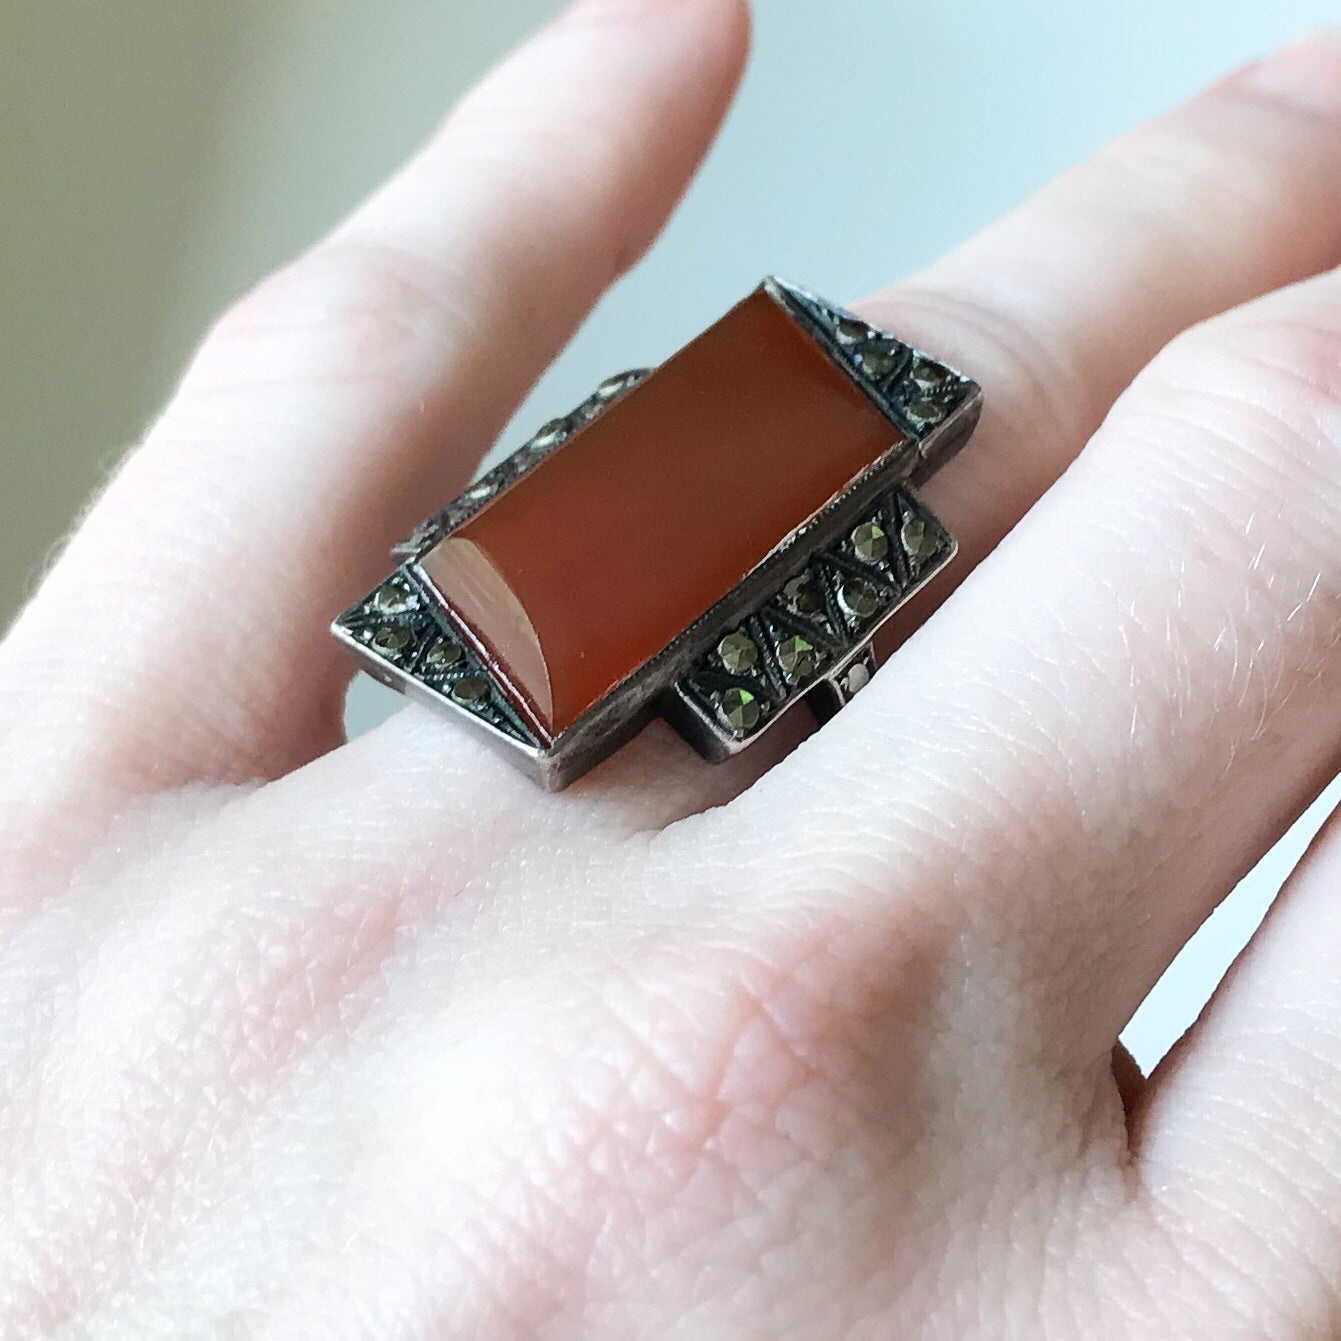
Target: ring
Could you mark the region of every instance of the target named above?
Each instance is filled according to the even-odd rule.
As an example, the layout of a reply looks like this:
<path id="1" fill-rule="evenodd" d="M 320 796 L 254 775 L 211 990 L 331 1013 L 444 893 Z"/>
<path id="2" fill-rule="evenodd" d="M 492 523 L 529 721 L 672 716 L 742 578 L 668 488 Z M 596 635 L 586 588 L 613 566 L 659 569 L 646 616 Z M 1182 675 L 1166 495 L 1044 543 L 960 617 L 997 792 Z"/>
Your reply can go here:
<path id="1" fill-rule="evenodd" d="M 708 759 L 721 761 L 745 748 L 803 700 L 825 721 L 866 684 L 875 669 L 871 641 L 877 629 L 954 557 L 955 541 L 911 490 L 969 439 L 980 415 L 981 388 L 962 374 L 797 286 L 772 277 L 661 366 L 610 377 L 570 415 L 553 421 L 395 547 L 392 576 L 336 620 L 332 630 L 376 679 L 469 722 L 549 790 L 558 790 L 592 767 L 660 714 Z"/>

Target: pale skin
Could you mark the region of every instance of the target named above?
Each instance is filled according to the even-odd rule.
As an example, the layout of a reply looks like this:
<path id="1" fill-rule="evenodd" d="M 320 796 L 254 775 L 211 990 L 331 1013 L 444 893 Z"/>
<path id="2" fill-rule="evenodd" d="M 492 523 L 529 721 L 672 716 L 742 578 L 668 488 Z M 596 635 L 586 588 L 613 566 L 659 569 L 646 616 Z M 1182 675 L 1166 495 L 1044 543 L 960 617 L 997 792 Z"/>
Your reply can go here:
<path id="1" fill-rule="evenodd" d="M 603 289 L 651 240 L 710 139 L 744 61 L 748 19 L 738 0 L 585 0 L 482 83 L 414 161 L 316 249 L 249 295 L 209 335 L 169 407 L 93 508 L 0 648 L 0 1330 L 6 1338 L 1062 1338 L 1304 1341 L 1341 1329 L 1341 834 L 1329 825 L 1194 1031 L 1147 1079 L 1114 1047 L 1120 1028 L 1185 939 L 1341 763 L 1341 67 L 1341 40 L 1324 36 L 1241 73 L 1101 153 L 926 272 L 861 304 L 872 318 L 973 372 L 988 402 L 979 437 L 926 491 L 963 544 L 962 587 L 942 584 L 914 636 L 825 730 L 711 770 L 658 727 L 562 796 L 547 797 L 452 725 L 412 707 L 348 745 L 340 721 L 350 666 L 326 636 L 327 620 L 382 575 L 389 542 L 467 479 L 517 400 Z"/>

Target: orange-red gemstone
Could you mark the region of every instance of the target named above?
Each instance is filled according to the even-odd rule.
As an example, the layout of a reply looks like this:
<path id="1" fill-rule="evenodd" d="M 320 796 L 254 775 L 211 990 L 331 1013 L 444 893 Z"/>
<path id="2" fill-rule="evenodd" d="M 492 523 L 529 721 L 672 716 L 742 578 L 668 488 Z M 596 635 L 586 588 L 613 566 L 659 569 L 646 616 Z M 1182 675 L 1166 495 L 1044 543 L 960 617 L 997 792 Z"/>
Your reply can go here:
<path id="1" fill-rule="evenodd" d="M 774 548 L 900 438 L 899 432 L 824 351 L 771 297 L 761 291 L 751 295 L 424 556 L 420 567 L 552 739 L 719 600 Z"/>

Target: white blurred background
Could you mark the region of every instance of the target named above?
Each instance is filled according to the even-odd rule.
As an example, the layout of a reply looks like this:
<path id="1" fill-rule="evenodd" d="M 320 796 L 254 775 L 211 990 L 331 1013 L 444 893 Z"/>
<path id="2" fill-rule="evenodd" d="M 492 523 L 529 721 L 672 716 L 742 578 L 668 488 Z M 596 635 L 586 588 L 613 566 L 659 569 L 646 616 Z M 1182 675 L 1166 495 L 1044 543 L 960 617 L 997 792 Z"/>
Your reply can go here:
<path id="1" fill-rule="evenodd" d="M 396 164 L 476 73 L 558 5 L 533 0 L 3 0 L 0 17 L 0 620 L 7 620 L 91 488 L 153 414 L 209 317 L 241 289 L 314 238 Z M 659 246 L 603 305 L 519 413 L 530 424 L 576 402 L 608 371 L 660 359 L 770 270 L 842 301 L 923 264 L 1104 140 L 1244 61 L 1336 18 L 1335 0 L 1177 0 L 1017 0 L 1012 5 L 979 0 L 756 0 L 756 49 L 743 92 L 714 155 Z M 1335 793 L 1333 788 L 1201 932 L 1128 1029 L 1127 1043 L 1148 1067 L 1188 1022 L 1253 925 Z M 371 723 L 391 705 L 365 684 L 350 704 L 355 726 Z"/>

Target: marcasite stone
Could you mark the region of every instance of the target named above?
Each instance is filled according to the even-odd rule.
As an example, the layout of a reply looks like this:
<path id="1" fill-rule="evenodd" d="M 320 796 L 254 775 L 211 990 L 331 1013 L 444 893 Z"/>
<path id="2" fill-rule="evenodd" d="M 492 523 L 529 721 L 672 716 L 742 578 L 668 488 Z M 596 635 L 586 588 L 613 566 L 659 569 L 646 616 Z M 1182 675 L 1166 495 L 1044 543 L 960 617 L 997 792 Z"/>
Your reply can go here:
<path id="1" fill-rule="evenodd" d="M 783 598 L 792 609 L 803 615 L 815 615 L 822 611 L 823 603 L 819 592 L 807 576 L 802 575 L 790 580 L 784 587 L 782 591 Z"/>
<path id="2" fill-rule="evenodd" d="M 760 705 L 755 695 L 749 689 L 733 688 L 722 693 L 720 701 L 722 710 L 728 724 L 736 731 L 749 731 L 758 725 L 762 715 Z"/>
<path id="3" fill-rule="evenodd" d="M 417 605 L 417 599 L 411 591 L 395 583 L 388 583 L 379 589 L 375 595 L 372 604 L 380 612 L 386 614 L 401 614 Z"/>
<path id="4" fill-rule="evenodd" d="M 946 376 L 946 371 L 942 366 L 921 359 L 914 365 L 911 375 L 914 382 L 923 389 L 930 389 L 939 386 L 944 380 Z"/>
<path id="5" fill-rule="evenodd" d="M 900 534 L 902 544 L 909 555 L 915 559 L 921 559 L 932 553 L 936 547 L 935 535 L 922 518 L 912 517 L 904 521 Z"/>
<path id="6" fill-rule="evenodd" d="M 385 655 L 393 656 L 407 650 L 414 638 L 408 629 L 399 625 L 384 625 L 376 630 L 372 638 L 372 646 Z"/>
<path id="7" fill-rule="evenodd" d="M 862 662 L 856 662 L 845 672 L 842 678 L 842 688 L 848 696 L 854 695 L 869 684 L 871 677 L 868 667 Z"/>
<path id="8" fill-rule="evenodd" d="M 943 409 L 933 401 L 922 399 L 909 404 L 906 411 L 917 427 L 939 423 L 944 417 L 945 413 Z"/>
<path id="9" fill-rule="evenodd" d="M 863 619 L 875 614 L 881 604 L 879 592 L 865 582 L 851 580 L 844 584 L 841 595 L 843 603 L 847 610 L 858 618 Z"/>
<path id="10" fill-rule="evenodd" d="M 777 659 L 789 683 L 797 684 L 813 676 L 817 667 L 817 656 L 813 645 L 800 635 L 792 635 L 781 640 L 777 647 Z"/>
<path id="11" fill-rule="evenodd" d="M 861 362 L 864 369 L 873 377 L 882 378 L 891 373 L 899 361 L 897 353 L 879 345 L 862 350 Z"/>
<path id="12" fill-rule="evenodd" d="M 489 693 L 489 683 L 481 676 L 465 676 L 452 686 L 451 697 L 459 703 L 470 706 L 475 705 L 488 698 Z"/>
<path id="13" fill-rule="evenodd" d="M 889 553 L 889 542 L 887 534 L 881 526 L 873 522 L 860 524 L 852 533 L 851 540 L 854 551 L 862 561 L 874 564 L 883 561 Z"/>
<path id="14" fill-rule="evenodd" d="M 565 436 L 568 431 L 568 423 L 566 419 L 556 419 L 548 422 L 537 432 L 531 440 L 531 446 L 543 449 L 552 446 Z"/>
<path id="15" fill-rule="evenodd" d="M 738 631 L 726 635 L 718 644 L 718 653 L 726 669 L 733 674 L 745 674 L 752 670 L 758 663 L 758 650 L 754 642 L 746 635 Z"/>
<path id="16" fill-rule="evenodd" d="M 445 641 L 439 641 L 432 646 L 425 655 L 424 664 L 429 670 L 440 671 L 446 670 L 455 665 L 461 660 L 463 654 L 461 648 L 455 644 Z"/>

